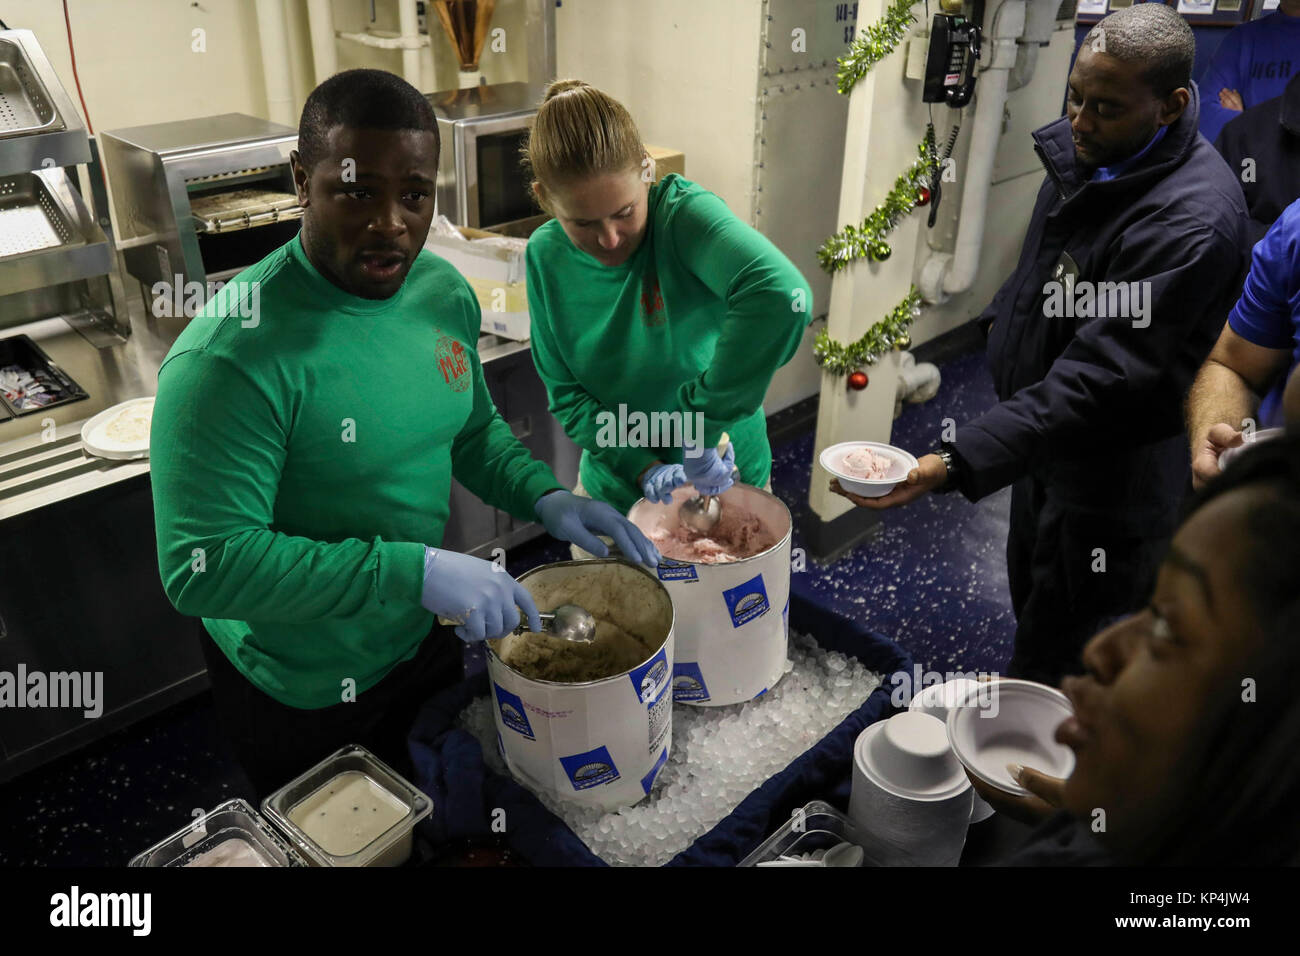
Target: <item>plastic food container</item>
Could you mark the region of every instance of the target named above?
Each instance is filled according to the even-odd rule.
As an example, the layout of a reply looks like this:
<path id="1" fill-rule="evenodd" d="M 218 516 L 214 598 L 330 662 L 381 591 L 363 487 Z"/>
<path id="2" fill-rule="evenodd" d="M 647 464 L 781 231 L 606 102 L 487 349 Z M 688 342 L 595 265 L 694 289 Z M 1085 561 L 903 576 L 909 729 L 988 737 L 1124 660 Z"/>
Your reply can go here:
<path id="1" fill-rule="evenodd" d="M 849 818 L 829 804 L 822 801 L 812 801 L 798 811 L 775 833 L 737 865 L 741 867 L 753 867 L 759 864 L 776 860 L 782 856 L 798 856 L 804 853 L 828 850 L 840 843 L 847 842 L 861 847 L 863 843 L 859 829 Z M 863 865 L 874 865 L 868 853 Z"/>
<path id="2" fill-rule="evenodd" d="M 129 867 L 227 866 L 303 867 L 307 865 L 303 858 L 278 835 L 248 803 L 238 798 L 226 802 L 132 859 Z"/>
<path id="3" fill-rule="evenodd" d="M 412 848 L 414 826 L 432 811 L 432 801 L 365 748 L 351 744 L 334 753 L 262 801 L 262 813 L 282 831 L 311 864 L 324 867 L 399 866 L 409 858 Z"/>

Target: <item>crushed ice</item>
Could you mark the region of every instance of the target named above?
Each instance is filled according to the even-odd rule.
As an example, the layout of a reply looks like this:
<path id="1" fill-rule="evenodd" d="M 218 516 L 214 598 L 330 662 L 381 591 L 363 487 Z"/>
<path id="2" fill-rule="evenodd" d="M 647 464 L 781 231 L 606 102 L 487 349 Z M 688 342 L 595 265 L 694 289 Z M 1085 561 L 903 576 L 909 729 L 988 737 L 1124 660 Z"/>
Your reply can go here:
<path id="1" fill-rule="evenodd" d="M 785 676 L 771 692 L 744 704 L 720 707 L 673 706 L 673 750 L 650 795 L 636 805 L 612 813 L 563 801 L 543 792 L 536 794 L 545 807 L 565 822 L 593 853 L 612 865 L 662 865 L 689 846 L 733 810 L 748 795 L 814 745 L 860 705 L 881 682 L 880 675 L 870 672 L 855 658 L 822 649 L 809 635 L 792 634 Z M 490 698 L 474 700 L 460 715 L 457 723 L 480 741 L 489 769 L 507 776 L 508 772 L 499 754 Z"/>

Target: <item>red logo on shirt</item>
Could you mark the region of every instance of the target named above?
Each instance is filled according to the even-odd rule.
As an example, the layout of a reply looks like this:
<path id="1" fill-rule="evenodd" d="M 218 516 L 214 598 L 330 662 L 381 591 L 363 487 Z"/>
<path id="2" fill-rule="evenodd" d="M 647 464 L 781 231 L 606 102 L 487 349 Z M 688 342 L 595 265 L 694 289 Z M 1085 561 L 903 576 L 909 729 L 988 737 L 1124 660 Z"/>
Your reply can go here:
<path id="1" fill-rule="evenodd" d="M 643 312 L 643 322 L 648 327 L 655 327 L 665 324 L 667 318 L 664 306 L 664 302 L 656 275 L 649 275 L 644 282 L 641 297 L 641 304 Z"/>
<path id="2" fill-rule="evenodd" d="M 454 392 L 466 391 L 471 381 L 465 375 L 469 370 L 469 362 L 467 352 L 461 343 L 447 336 L 442 336 L 436 342 L 436 353 L 439 369 L 445 381 Z"/>

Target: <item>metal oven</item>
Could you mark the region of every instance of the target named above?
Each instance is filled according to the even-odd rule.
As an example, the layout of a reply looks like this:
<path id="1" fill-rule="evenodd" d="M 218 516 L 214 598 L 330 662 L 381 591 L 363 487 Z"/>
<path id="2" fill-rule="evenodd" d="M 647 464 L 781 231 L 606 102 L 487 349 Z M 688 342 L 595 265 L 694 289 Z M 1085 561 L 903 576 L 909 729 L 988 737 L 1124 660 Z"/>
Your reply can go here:
<path id="1" fill-rule="evenodd" d="M 303 211 L 297 202 L 288 155 L 297 145 L 297 129 L 232 112 L 207 118 L 119 129 L 101 135 L 121 237 L 119 244 L 128 273 L 143 285 L 147 304 L 155 297 L 150 293 L 156 282 L 180 289 L 175 300 L 207 301 L 211 284 L 225 281 L 285 243 L 298 231 Z"/>
<path id="2" fill-rule="evenodd" d="M 532 84 L 517 82 L 444 91 L 426 95 L 438 118 L 441 145 L 437 194 L 438 211 L 456 224 L 483 229 L 544 219 L 534 202 L 521 164 L 522 152 L 545 90 Z"/>

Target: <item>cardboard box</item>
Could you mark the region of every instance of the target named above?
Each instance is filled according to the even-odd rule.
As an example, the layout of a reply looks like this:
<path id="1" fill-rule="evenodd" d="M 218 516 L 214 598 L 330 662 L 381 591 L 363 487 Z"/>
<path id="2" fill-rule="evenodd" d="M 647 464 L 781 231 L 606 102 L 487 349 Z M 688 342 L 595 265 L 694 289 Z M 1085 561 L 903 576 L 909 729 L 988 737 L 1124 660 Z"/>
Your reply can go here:
<path id="1" fill-rule="evenodd" d="M 646 148 L 656 165 L 656 181 L 671 173 L 676 173 L 685 177 L 685 164 L 684 153 L 680 151 L 662 147 L 652 146 L 647 144 Z"/>
<path id="2" fill-rule="evenodd" d="M 482 313 L 481 332 L 520 341 L 527 340 L 530 336 L 524 252 L 431 235 L 426 240 L 425 247 L 454 265 L 468 281 L 478 297 Z M 467 239 L 498 238 L 496 234 L 468 227 L 457 227 Z"/>

